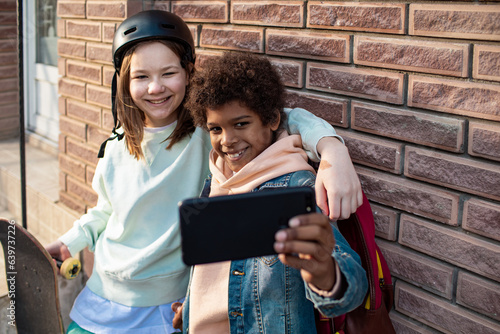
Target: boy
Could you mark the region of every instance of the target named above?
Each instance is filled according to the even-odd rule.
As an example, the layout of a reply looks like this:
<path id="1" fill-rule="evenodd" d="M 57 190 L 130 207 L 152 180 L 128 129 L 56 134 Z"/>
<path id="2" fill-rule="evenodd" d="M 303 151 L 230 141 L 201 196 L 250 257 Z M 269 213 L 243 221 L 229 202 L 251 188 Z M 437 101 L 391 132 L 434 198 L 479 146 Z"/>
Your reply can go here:
<path id="1" fill-rule="evenodd" d="M 289 229 L 279 231 L 276 235 L 275 249 L 280 255 L 194 266 L 189 291 L 183 309 L 183 329 L 192 333 L 233 333 L 244 328 L 244 332 L 262 332 L 262 328 L 271 333 L 291 331 L 295 333 L 306 333 L 315 332 L 314 308 L 331 317 L 345 313 L 357 307 L 363 300 L 367 287 L 367 281 L 358 256 L 349 246 L 336 227 L 332 226 L 326 216 L 317 214 L 307 225 L 299 217 L 291 220 Z M 210 189 L 210 196 L 232 194 L 279 187 L 314 186 L 314 171 L 308 163 L 299 136 L 289 136 L 281 128 L 286 116 L 283 111 L 284 101 L 284 88 L 277 73 L 266 58 L 249 54 L 228 53 L 208 64 L 209 71 L 200 71 L 193 77 L 186 105 L 191 112 L 196 125 L 204 127 L 209 133 L 213 149 L 210 155 L 211 184 L 205 186 Z"/>

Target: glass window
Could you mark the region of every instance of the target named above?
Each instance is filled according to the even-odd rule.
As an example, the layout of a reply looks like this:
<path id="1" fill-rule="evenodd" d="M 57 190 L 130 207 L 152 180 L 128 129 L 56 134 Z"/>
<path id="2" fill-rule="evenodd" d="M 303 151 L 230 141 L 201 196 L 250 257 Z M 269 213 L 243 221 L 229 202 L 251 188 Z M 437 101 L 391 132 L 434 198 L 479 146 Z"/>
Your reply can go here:
<path id="1" fill-rule="evenodd" d="M 57 0 L 37 0 L 36 8 L 37 12 L 36 18 L 37 36 L 36 43 L 37 41 L 37 48 L 36 62 L 48 65 L 57 66 Z"/>

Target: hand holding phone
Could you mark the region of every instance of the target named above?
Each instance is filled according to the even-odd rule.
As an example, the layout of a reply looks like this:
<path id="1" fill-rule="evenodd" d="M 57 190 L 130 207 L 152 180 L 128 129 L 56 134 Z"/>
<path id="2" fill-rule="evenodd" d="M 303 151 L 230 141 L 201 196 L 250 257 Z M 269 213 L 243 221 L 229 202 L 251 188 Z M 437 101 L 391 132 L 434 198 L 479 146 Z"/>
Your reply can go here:
<path id="1" fill-rule="evenodd" d="M 190 199 L 180 202 L 179 211 L 182 245 L 182 253 L 183 261 L 188 265 L 240 259 L 276 254 L 274 247 L 276 231 L 288 227 L 288 221 L 293 217 L 304 214 L 314 212 L 316 208 L 314 190 L 308 187 L 294 187 L 290 188 L 280 188 L 242 194 Z"/>

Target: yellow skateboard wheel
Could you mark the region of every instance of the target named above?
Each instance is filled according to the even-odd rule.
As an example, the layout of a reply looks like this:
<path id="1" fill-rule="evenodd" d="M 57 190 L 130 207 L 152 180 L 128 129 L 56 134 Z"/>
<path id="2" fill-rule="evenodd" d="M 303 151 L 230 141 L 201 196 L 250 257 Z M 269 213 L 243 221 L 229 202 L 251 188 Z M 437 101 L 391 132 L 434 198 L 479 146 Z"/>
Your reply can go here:
<path id="1" fill-rule="evenodd" d="M 60 272 L 63 277 L 67 279 L 74 279 L 79 273 L 81 269 L 81 264 L 79 260 L 74 258 L 68 258 L 61 264 L 60 268 Z"/>

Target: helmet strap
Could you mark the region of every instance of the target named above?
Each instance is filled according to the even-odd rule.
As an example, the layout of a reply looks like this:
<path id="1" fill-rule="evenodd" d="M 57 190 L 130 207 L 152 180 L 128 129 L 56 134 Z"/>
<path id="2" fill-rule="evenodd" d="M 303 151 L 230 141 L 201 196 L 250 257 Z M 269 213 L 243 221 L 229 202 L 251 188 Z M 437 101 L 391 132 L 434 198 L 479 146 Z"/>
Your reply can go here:
<path id="1" fill-rule="evenodd" d="M 114 126 L 112 130 L 112 135 L 102 143 L 98 154 L 98 158 L 102 158 L 104 155 L 105 148 L 108 141 L 113 140 L 116 138 L 119 140 L 123 140 L 124 134 L 122 133 L 117 133 L 115 129 L 119 128 L 119 124 L 117 114 L 116 100 L 117 82 L 117 71 L 115 71 L 112 82 L 112 97 L 111 95 L 112 103 L 112 113 L 114 122 Z"/>

